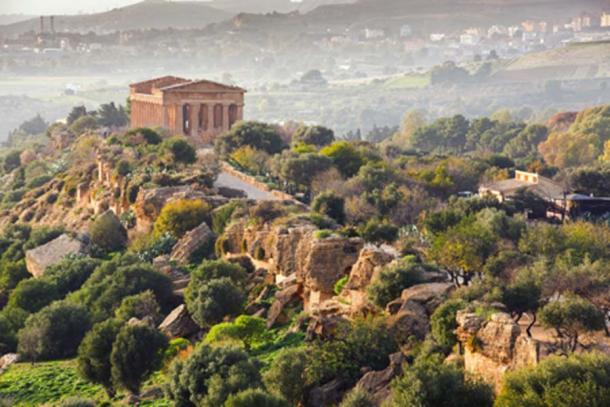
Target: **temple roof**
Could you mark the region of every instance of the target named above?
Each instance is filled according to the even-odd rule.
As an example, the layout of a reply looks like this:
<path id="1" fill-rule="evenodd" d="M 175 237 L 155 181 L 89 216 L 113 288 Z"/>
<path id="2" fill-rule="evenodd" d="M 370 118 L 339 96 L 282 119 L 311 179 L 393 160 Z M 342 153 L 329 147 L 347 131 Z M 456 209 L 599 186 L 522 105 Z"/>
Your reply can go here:
<path id="1" fill-rule="evenodd" d="M 134 83 L 130 85 L 130 88 L 137 93 L 152 94 L 154 90 L 158 90 L 162 92 L 167 92 L 177 90 L 185 90 L 191 87 L 198 87 L 198 85 L 210 86 L 212 91 L 221 91 L 246 92 L 246 90 L 236 86 L 228 85 L 208 80 L 191 80 L 183 78 L 171 76 L 165 76 L 141 82 Z"/>

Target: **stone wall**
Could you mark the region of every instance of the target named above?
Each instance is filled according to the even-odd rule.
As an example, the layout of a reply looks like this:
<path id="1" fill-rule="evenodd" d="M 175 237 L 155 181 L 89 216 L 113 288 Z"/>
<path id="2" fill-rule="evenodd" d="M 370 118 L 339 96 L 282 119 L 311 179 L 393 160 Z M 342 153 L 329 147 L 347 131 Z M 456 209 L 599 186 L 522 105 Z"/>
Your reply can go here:
<path id="1" fill-rule="evenodd" d="M 303 205 L 301 202 L 296 200 L 292 195 L 276 190 L 272 189 L 266 184 L 257 180 L 257 179 L 242 172 L 236 169 L 226 162 L 222 161 L 221 164 L 221 170 L 241 180 L 251 186 L 262 191 L 268 192 L 274 196 L 278 200 L 287 201 L 291 201 L 299 205 Z"/>

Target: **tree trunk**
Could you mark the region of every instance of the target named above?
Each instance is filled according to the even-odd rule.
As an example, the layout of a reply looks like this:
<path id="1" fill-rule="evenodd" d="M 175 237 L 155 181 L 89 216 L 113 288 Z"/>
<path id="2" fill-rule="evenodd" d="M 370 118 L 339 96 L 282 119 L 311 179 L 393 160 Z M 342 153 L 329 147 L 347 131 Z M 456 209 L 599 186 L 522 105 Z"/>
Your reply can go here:
<path id="1" fill-rule="evenodd" d="M 537 316 L 536 312 L 532 313 L 532 320 L 526 329 L 526 334 L 527 332 L 528 337 L 532 337 L 531 333 L 531 329 L 534 325 L 536 322 Z"/>

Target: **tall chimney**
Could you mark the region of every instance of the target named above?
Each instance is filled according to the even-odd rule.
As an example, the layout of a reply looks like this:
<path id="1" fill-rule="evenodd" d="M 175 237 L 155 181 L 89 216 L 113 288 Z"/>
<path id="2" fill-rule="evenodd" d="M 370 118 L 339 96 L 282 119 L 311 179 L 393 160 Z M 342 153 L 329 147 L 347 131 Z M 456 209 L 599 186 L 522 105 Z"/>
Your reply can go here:
<path id="1" fill-rule="evenodd" d="M 55 34 L 55 33 L 54 16 L 50 16 L 51 33 L 54 34 Z"/>
<path id="2" fill-rule="evenodd" d="M 44 32 L 44 16 L 40 16 L 40 33 L 43 34 Z"/>

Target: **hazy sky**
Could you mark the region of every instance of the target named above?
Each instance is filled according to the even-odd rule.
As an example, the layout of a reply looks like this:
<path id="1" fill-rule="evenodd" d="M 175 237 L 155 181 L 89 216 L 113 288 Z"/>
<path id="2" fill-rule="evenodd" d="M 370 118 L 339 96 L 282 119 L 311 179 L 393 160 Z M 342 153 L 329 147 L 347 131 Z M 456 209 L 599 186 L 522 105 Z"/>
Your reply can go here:
<path id="1" fill-rule="evenodd" d="M 105 11 L 109 9 L 139 2 L 141 0 L 0 0 L 0 14 L 74 14 L 82 12 Z"/>

